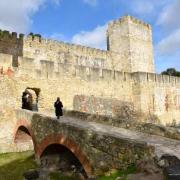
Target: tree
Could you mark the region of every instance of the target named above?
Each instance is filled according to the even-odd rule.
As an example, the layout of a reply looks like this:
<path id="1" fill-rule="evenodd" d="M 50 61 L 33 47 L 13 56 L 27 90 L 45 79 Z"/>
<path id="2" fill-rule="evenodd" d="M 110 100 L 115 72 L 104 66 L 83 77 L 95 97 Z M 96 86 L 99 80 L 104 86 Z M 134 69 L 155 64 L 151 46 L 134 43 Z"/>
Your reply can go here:
<path id="1" fill-rule="evenodd" d="M 167 70 L 162 72 L 161 74 L 165 75 L 176 76 L 180 77 L 180 71 L 176 71 L 176 69 L 174 68 L 168 68 Z"/>

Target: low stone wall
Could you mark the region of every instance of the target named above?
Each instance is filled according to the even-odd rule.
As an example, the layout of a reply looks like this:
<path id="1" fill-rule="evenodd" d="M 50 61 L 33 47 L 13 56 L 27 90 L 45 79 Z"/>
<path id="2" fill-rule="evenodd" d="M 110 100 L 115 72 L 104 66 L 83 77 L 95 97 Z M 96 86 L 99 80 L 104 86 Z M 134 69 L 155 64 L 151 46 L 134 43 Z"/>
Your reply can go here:
<path id="1" fill-rule="evenodd" d="M 73 101 L 73 109 L 76 111 L 92 114 L 103 115 L 113 117 L 120 117 L 126 119 L 134 119 L 136 115 L 134 109 L 134 107 L 132 103 L 123 101 L 113 98 L 103 98 L 92 96 L 79 95 L 75 95 Z"/>
<path id="2" fill-rule="evenodd" d="M 125 117 L 125 119 L 116 117 L 106 116 L 95 114 L 91 114 L 75 111 L 64 111 L 65 116 L 75 117 L 76 118 L 81 119 L 84 121 L 90 121 L 104 124 L 113 126 L 118 127 L 129 129 L 146 133 L 150 134 L 155 135 L 166 137 L 168 138 L 180 140 L 180 128 L 167 127 L 159 124 L 148 123 L 135 121 L 132 119 L 127 120 Z"/>

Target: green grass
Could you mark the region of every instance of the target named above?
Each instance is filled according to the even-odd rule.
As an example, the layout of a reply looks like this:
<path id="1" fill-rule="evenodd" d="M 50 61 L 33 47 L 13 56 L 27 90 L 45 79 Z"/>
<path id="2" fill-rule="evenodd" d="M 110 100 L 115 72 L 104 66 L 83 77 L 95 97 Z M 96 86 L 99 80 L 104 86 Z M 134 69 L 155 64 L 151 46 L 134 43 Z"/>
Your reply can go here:
<path id="1" fill-rule="evenodd" d="M 28 152 L 17 153 L 1 154 L 0 155 L 0 180 L 23 180 L 23 173 L 31 169 L 35 169 L 38 167 L 34 160 L 34 152 L 32 152 L 28 151 Z M 99 177 L 98 180 L 114 180 L 118 177 L 120 177 L 123 179 L 121 180 L 126 180 L 126 178 L 128 174 L 132 174 L 136 172 L 136 170 L 134 165 L 133 165 L 124 171 L 115 171 L 115 170 L 109 173 L 104 176 Z M 50 174 L 50 179 L 53 180 L 60 180 L 58 179 L 65 180 L 77 180 L 80 179 L 76 176 L 71 176 L 67 174 L 63 173 L 64 174 L 56 172 Z"/>
<path id="2" fill-rule="evenodd" d="M 132 174 L 136 172 L 136 169 L 134 165 L 131 165 L 127 170 L 121 171 L 116 171 L 118 170 L 113 171 L 110 173 L 107 174 L 109 175 L 99 177 L 99 180 L 114 180 L 118 177 L 119 177 L 123 178 L 120 180 L 126 180 L 128 174 Z"/>
<path id="3" fill-rule="evenodd" d="M 29 169 L 33 169 L 37 167 L 37 166 L 35 162 L 33 157 L 34 152 L 27 151 L 29 152 L 16 153 L 0 154 L 0 180 L 23 180 L 23 173 L 29 170 Z"/>

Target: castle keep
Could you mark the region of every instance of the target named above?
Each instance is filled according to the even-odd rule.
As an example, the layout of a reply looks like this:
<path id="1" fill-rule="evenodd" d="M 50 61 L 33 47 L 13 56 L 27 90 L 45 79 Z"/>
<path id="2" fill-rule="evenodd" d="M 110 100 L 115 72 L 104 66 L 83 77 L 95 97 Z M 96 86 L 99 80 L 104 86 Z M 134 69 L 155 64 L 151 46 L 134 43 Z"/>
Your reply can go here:
<path id="1" fill-rule="evenodd" d="M 1 32 L 0 41 L 0 99 L 0 126 L 8 126 L 8 131 L 6 128 L 6 134 L 11 133 L 11 129 L 14 117 L 14 109 L 21 107 L 21 102 L 22 92 L 27 88 L 34 89 L 38 89 L 38 107 L 40 112 L 46 112 L 53 109 L 53 103 L 57 96 L 60 96 L 66 109 L 73 109 L 84 112 L 114 116 L 121 116 L 122 103 L 126 106 L 130 106 L 133 111 L 142 114 L 145 121 L 155 120 L 156 122 L 164 124 L 170 124 L 173 122 L 180 123 L 180 78 L 176 77 L 155 74 L 152 39 L 152 30 L 150 25 L 129 16 L 125 16 L 118 20 L 113 21 L 109 23 L 107 31 L 107 51 L 71 44 L 41 38 L 40 36 L 30 35 L 26 37 L 21 34 L 18 37 L 16 33 L 11 34 L 6 31 Z"/>

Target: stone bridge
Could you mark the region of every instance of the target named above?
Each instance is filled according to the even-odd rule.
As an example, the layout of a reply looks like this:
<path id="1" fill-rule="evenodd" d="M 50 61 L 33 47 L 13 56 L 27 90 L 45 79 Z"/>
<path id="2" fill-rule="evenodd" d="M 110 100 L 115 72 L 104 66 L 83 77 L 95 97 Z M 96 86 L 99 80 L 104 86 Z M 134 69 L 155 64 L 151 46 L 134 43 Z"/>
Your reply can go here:
<path id="1" fill-rule="evenodd" d="M 23 141 L 32 140 L 36 158 L 39 163 L 45 151 L 46 153 L 49 148 L 53 148 L 61 151 L 64 147 L 67 151 L 71 152 L 81 165 L 88 176 L 100 174 L 111 169 L 118 169 L 125 168 L 139 160 L 155 156 L 160 158 L 164 154 L 169 154 L 178 157 L 180 160 L 180 145 L 179 141 L 169 139 L 162 137 L 149 135 L 120 128 L 113 127 L 92 122 L 84 122 L 78 119 L 68 117 L 64 117 L 59 120 L 52 117 L 43 115 L 38 113 L 34 113 L 26 110 L 16 110 L 16 120 L 17 118 L 16 126 L 14 130 L 14 141 L 17 146 L 19 145 L 23 150 Z"/>

